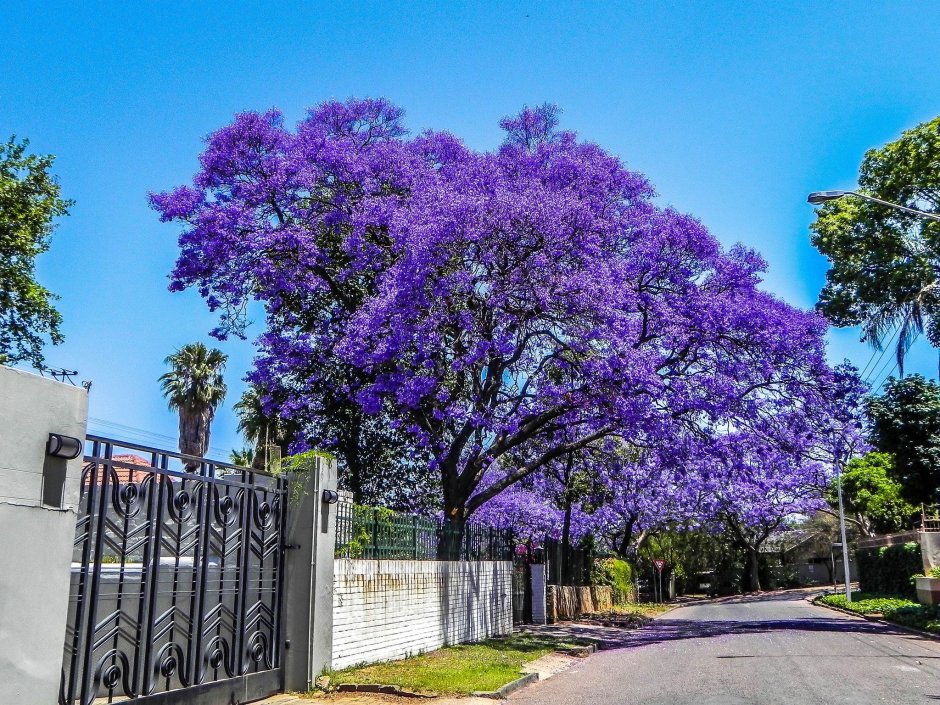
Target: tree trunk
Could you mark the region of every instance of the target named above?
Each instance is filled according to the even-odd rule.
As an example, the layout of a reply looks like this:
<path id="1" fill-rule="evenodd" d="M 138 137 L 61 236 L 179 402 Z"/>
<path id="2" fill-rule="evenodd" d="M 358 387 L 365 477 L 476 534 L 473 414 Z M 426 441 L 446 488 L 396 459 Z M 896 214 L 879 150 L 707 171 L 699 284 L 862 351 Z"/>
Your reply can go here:
<path id="1" fill-rule="evenodd" d="M 461 507 L 456 513 L 449 511 L 441 524 L 441 530 L 438 537 L 437 556 L 438 560 L 456 561 L 460 560 L 466 529 L 466 520 L 464 511 Z"/>
<path id="2" fill-rule="evenodd" d="M 179 423 L 180 437 L 179 442 L 180 452 L 185 455 L 189 455 L 201 458 L 205 455 L 208 446 L 210 415 L 206 410 L 179 408 Z M 185 463 L 188 472 L 196 472 L 200 465 L 194 461 L 189 461 Z"/>
<path id="3" fill-rule="evenodd" d="M 572 513 L 571 502 L 566 502 L 562 531 L 562 550 L 561 571 L 562 585 L 571 585 L 571 567 L 570 544 L 571 516 Z"/>
<path id="4" fill-rule="evenodd" d="M 445 513 L 438 539 L 438 547 L 437 554 L 439 560 L 459 560 L 463 538 L 466 530 L 467 514 L 467 502 L 470 492 L 462 490 L 459 481 L 459 476 L 455 461 L 445 461 L 440 464 L 441 484 Z"/>
<path id="5" fill-rule="evenodd" d="M 761 587 L 759 577 L 759 553 L 757 548 L 748 546 L 747 549 L 748 554 L 749 576 L 750 592 L 761 592 Z"/>
<path id="6" fill-rule="evenodd" d="M 636 557 L 631 555 L 631 546 L 633 535 L 633 528 L 636 521 L 636 517 L 632 517 L 626 524 L 624 528 L 623 538 L 618 544 L 616 551 L 619 556 L 625 560 L 632 560 Z"/>

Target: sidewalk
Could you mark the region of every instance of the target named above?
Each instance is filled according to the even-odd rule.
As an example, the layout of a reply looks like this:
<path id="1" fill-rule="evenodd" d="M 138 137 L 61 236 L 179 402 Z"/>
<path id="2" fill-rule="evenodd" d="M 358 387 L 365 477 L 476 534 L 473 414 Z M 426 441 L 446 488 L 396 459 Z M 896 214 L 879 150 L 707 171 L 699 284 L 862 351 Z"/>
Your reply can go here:
<path id="1" fill-rule="evenodd" d="M 329 695 L 322 693 L 312 693 L 308 695 L 281 694 L 261 701 L 257 701 L 251 705 L 317 705 L 321 703 L 339 703 L 346 705 L 417 705 L 423 703 L 433 703 L 433 705 L 493 705 L 495 701 L 491 699 L 474 697 L 444 697 L 426 698 L 402 697 L 365 693 L 334 693 Z"/>
<path id="2" fill-rule="evenodd" d="M 428 698 L 404 697 L 367 693 L 324 693 L 316 691 L 309 694 L 282 694 L 255 703 L 254 705 L 315 705 L 319 703 L 337 703 L 345 705 L 420 705 L 423 701 L 435 705 L 492 705 L 496 701 L 488 698 L 447 696 Z M 597 645 L 598 649 L 610 649 L 627 644 L 630 636 L 636 629 L 602 625 L 589 622 L 570 621 L 543 625 L 526 625 L 516 628 L 513 632 L 576 640 L 587 640 Z M 543 681 L 566 670 L 582 658 L 554 652 L 527 664 L 522 669 L 523 673 L 539 673 L 539 681 Z M 710 601 L 703 597 L 684 597 L 676 600 L 674 606 L 661 615 L 686 605 Z"/>

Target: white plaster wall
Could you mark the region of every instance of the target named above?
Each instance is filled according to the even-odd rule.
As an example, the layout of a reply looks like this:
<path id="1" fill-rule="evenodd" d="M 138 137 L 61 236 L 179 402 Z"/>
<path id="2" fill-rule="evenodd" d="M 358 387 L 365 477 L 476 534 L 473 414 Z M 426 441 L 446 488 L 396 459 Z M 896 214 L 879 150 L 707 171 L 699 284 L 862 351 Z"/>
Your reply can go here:
<path id="1" fill-rule="evenodd" d="M 530 569 L 532 604 L 532 624 L 547 624 L 546 598 L 546 589 L 545 568 L 544 564 L 531 564 Z"/>
<path id="2" fill-rule="evenodd" d="M 70 568 L 75 532 L 81 458 L 67 462 L 46 457 L 45 448 L 50 431 L 84 439 L 87 414 L 87 391 L 19 370 L 0 366 L 0 536 L 4 542 L 0 554 L 0 704 L 43 705 L 56 702 L 62 663 L 69 592 Z M 54 507 L 43 504 L 43 485 L 51 476 L 57 500 Z M 44 479 L 44 467 L 50 475 Z"/>
<path id="3" fill-rule="evenodd" d="M 467 562 L 337 559 L 334 566 L 332 667 L 338 669 L 357 664 L 397 659 L 458 643 L 477 641 L 494 636 L 508 634 L 512 629 L 512 607 L 511 602 L 512 562 Z"/>

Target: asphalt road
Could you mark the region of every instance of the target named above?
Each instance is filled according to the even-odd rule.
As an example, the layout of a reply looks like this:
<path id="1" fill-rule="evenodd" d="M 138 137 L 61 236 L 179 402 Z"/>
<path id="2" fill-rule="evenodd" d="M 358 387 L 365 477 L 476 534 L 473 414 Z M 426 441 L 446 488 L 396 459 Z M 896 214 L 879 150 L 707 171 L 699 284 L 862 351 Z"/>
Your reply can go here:
<path id="1" fill-rule="evenodd" d="M 804 593 L 789 592 L 722 602 L 690 605 L 666 614 L 642 630 L 631 633 L 619 647 L 601 651 L 563 673 L 519 691 L 508 699 L 512 705 L 642 705 L 847 704 L 891 703 L 895 705 L 940 702 L 940 642 L 809 604 Z"/>

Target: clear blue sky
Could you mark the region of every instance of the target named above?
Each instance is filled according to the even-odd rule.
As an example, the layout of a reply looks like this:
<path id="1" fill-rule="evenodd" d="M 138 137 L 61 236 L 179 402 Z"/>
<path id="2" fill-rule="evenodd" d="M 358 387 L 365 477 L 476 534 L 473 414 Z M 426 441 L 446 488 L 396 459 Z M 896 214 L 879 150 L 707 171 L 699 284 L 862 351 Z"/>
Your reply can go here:
<path id="1" fill-rule="evenodd" d="M 825 263 L 808 244 L 809 190 L 852 186 L 863 151 L 940 112 L 940 4 L 918 3 L 729 3 L 553 3 L 532 1 L 513 3 L 198 3 L 102 4 L 4 3 L 0 13 L 0 131 L 30 138 L 35 151 L 58 154 L 56 167 L 65 195 L 77 201 L 38 267 L 41 281 L 60 295 L 66 343 L 47 352 L 48 364 L 79 369 L 79 378 L 93 380 L 91 416 L 158 435 L 143 435 L 93 421 L 92 430 L 173 447 L 177 423 L 157 391 L 164 358 L 174 347 L 206 337 L 214 322 L 195 293 L 167 293 L 167 275 L 176 254 L 176 227 L 159 223 L 146 204 L 146 193 L 189 181 L 205 135 L 227 122 L 236 111 L 280 107 L 293 122 L 306 107 L 328 98 L 385 95 L 405 108 L 411 129 L 449 129 L 475 148 L 494 148 L 501 138 L 496 120 L 528 103 L 555 102 L 563 108 L 563 125 L 608 148 L 654 181 L 663 202 L 697 215 L 725 244 L 740 241 L 759 249 L 771 263 L 765 286 L 798 306 L 811 307 L 824 280 Z M 211 447 L 217 456 L 240 444 L 231 410 L 252 357 L 251 343 L 228 342 L 230 394 L 215 423 Z M 863 367 L 872 353 L 851 330 L 831 334 L 831 358 L 849 357 Z M 912 359 L 911 370 L 936 376 L 936 353 L 921 343 Z"/>

